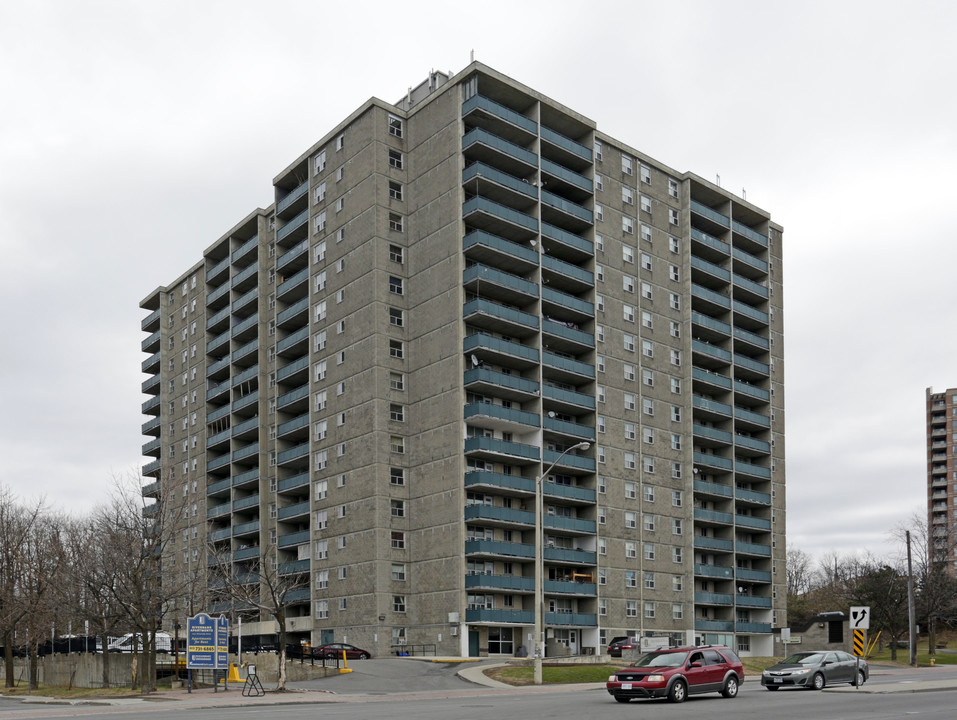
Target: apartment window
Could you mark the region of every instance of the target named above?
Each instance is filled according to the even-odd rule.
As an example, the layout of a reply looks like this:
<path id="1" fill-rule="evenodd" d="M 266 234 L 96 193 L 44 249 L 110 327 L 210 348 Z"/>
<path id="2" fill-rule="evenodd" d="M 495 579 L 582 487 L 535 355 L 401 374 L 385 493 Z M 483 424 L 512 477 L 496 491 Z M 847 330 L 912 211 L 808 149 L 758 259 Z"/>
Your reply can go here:
<path id="1" fill-rule="evenodd" d="M 318 323 L 324 320 L 326 316 L 327 302 L 324 300 L 314 305 L 314 322 Z"/>
<path id="2" fill-rule="evenodd" d="M 643 439 L 644 444 L 654 444 L 654 429 L 647 427 L 643 427 L 642 431 Z"/>
<path id="3" fill-rule="evenodd" d="M 643 412 L 645 415 L 652 416 L 654 415 L 654 401 L 649 398 L 643 398 Z"/>
<path id="4" fill-rule="evenodd" d="M 339 600 L 339 611 L 345 611 L 347 608 L 347 598 L 342 596 Z M 343 573 L 346 568 L 340 568 L 341 575 L 340 579 L 343 579 L 344 575 Z"/>
<path id="5" fill-rule="evenodd" d="M 676 450 L 680 450 L 682 445 L 681 440 L 681 435 L 679 434 L 671 433 L 671 449 Z"/>
<path id="6" fill-rule="evenodd" d="M 680 422 L 681 418 L 681 408 L 678 406 L 671 406 L 671 420 L 675 422 Z"/>
<path id="7" fill-rule="evenodd" d="M 397 391 L 404 391 L 404 374 L 394 372 L 390 372 L 390 389 Z"/>
<path id="8" fill-rule="evenodd" d="M 402 232 L 403 230 L 403 218 L 400 214 L 394 213 L 389 213 L 389 228 L 391 231 Z"/>
<path id="9" fill-rule="evenodd" d="M 394 358 L 402 359 L 404 356 L 404 343 L 398 340 L 390 339 L 389 344 L 389 348 L 390 356 Z"/>
<path id="10" fill-rule="evenodd" d="M 606 425 L 604 416 L 597 416 L 596 421 L 596 430 L 598 433 L 602 433 L 606 432 Z"/>
<path id="11" fill-rule="evenodd" d="M 622 173 L 626 175 L 633 175 L 633 168 L 634 162 L 632 158 L 628 155 L 622 154 L 621 159 L 621 165 Z"/>
<path id="12" fill-rule="evenodd" d="M 394 499 L 390 501 L 390 509 L 392 517 L 400 518 L 405 517 L 405 501 Z"/>
<path id="13" fill-rule="evenodd" d="M 606 460 L 605 453 L 605 448 L 601 446 L 596 446 L 596 461 L 601 464 L 604 464 Z"/>
<path id="14" fill-rule="evenodd" d="M 344 176 L 345 166 L 340 166 L 337 170 L 336 177 L 336 181 L 339 182 L 343 180 Z"/>
<path id="15" fill-rule="evenodd" d="M 631 276 L 627 275 L 623 275 L 622 279 L 623 291 L 629 293 L 634 293 L 635 289 L 635 278 Z"/>
<path id="16" fill-rule="evenodd" d="M 393 595 L 393 612 L 406 613 L 406 600 L 405 596 L 397 595 Z"/>
<path id="17" fill-rule="evenodd" d="M 603 598 L 598 600 L 598 614 L 601 616 L 607 616 L 608 612 L 607 607 L 607 600 Z"/>
<path id="18" fill-rule="evenodd" d="M 680 310 L 680 296 L 676 293 L 669 293 L 669 303 L 671 308 L 675 310 Z"/>
<path id="19" fill-rule="evenodd" d="M 600 162 L 602 159 L 602 143 L 598 140 L 594 140 L 594 157 L 596 162 Z"/>
<path id="20" fill-rule="evenodd" d="M 339 197 L 336 202 L 336 213 L 341 212 L 344 208 L 344 197 Z"/>
<path id="21" fill-rule="evenodd" d="M 603 206 L 596 204 L 594 207 L 594 214 L 595 220 L 599 222 L 603 220 Z"/>
<path id="22" fill-rule="evenodd" d="M 631 352 L 635 352 L 635 340 L 633 335 L 627 334 L 623 334 L 623 346 L 625 351 Z M 631 318 L 626 313 L 625 320 L 633 322 L 634 319 L 632 311 Z"/>
<path id="23" fill-rule="evenodd" d="M 635 307 L 628 305 L 623 305 L 623 320 L 627 322 L 635 322 Z"/>
<path id="24" fill-rule="evenodd" d="M 326 191 L 326 184 L 324 180 L 323 182 L 316 186 L 314 190 L 314 199 L 315 203 L 319 203 L 325 201 Z"/>
<path id="25" fill-rule="evenodd" d="M 683 529 L 683 520 L 680 518 L 673 518 L 673 535 L 682 535 Z"/>
<path id="26" fill-rule="evenodd" d="M 314 529 L 320 530 L 328 528 L 328 510 L 320 510 L 315 512 L 315 518 Z"/>
<path id="27" fill-rule="evenodd" d="M 404 582 L 407 576 L 406 573 L 406 566 L 403 564 L 392 564 L 391 569 L 391 580 L 398 582 Z"/>
<path id="28" fill-rule="evenodd" d="M 403 280 L 400 278 L 394 276 L 390 276 L 389 281 L 389 291 L 394 294 L 401 295 L 403 294 Z"/>
<path id="29" fill-rule="evenodd" d="M 633 600 L 626 600 L 625 605 L 626 617 L 638 617 L 638 612 L 637 601 Z"/>
<path id="30" fill-rule="evenodd" d="M 678 378 L 670 378 L 670 384 L 671 392 L 675 394 L 680 394 L 681 390 L 681 380 Z"/>
<path id="31" fill-rule="evenodd" d="M 394 168 L 402 170 L 403 166 L 403 157 L 401 152 L 393 149 L 389 149 L 388 153 L 389 165 Z"/>
<path id="32" fill-rule="evenodd" d="M 327 330 L 323 330 L 314 335 L 314 351 L 317 352 L 324 350 L 326 346 L 327 340 Z"/>
<path id="33" fill-rule="evenodd" d="M 650 474 L 654 474 L 655 470 L 655 460 L 653 457 L 645 456 L 643 458 L 643 472 Z"/>
<path id="34" fill-rule="evenodd" d="M 603 237 L 600 235 L 596 235 L 594 243 L 596 250 L 600 251 L 604 251 L 604 246 Z"/>
<path id="35" fill-rule="evenodd" d="M 391 436 L 390 441 L 390 452 L 397 454 L 404 454 L 405 447 L 404 442 L 404 438 L 400 436 Z"/>
<path id="36" fill-rule="evenodd" d="M 681 546 L 676 546 L 672 548 L 673 562 L 679 564 L 683 562 L 683 550 Z"/>
<path id="37" fill-rule="evenodd" d="M 636 437 L 636 431 L 634 423 L 626 422 L 624 425 L 624 435 L 626 439 L 630 440 L 634 440 Z"/>
<path id="38" fill-rule="evenodd" d="M 653 301 L 653 292 L 651 284 L 646 282 L 641 282 L 641 296 L 648 300 Z"/>
<path id="39" fill-rule="evenodd" d="M 680 243 L 678 239 L 674 237 L 669 237 L 669 248 L 671 252 L 676 253 L 680 253 Z"/>
<path id="40" fill-rule="evenodd" d="M 320 441 L 326 439 L 327 435 L 327 427 L 328 421 L 322 420 L 314 423 L 313 431 L 313 439 L 316 441 Z"/>
<path id="41" fill-rule="evenodd" d="M 344 300 L 344 289 L 339 289 L 336 293 L 336 300 L 337 304 L 341 304 Z"/>
<path id="42" fill-rule="evenodd" d="M 626 381 L 635 381 L 635 366 L 631 364 L 623 364 L 623 374 Z"/>
<path id="43" fill-rule="evenodd" d="M 631 393 L 624 393 L 624 409 L 632 411 L 636 409 L 636 402 L 635 395 Z"/>
<path id="44" fill-rule="evenodd" d="M 625 519 L 625 527 L 628 528 L 632 528 L 632 529 L 637 527 L 637 514 L 632 511 L 626 511 L 624 515 Z"/>
<path id="45" fill-rule="evenodd" d="M 683 494 L 681 490 L 672 490 L 672 506 L 677 507 L 682 507 L 683 503 Z"/>
<path id="46" fill-rule="evenodd" d="M 670 321 L 670 335 L 676 338 L 680 337 L 680 324 L 676 321 Z"/>
<path id="47" fill-rule="evenodd" d="M 655 578 L 655 574 L 652 572 L 644 572 L 643 577 L 643 585 L 645 589 L 654 590 L 656 585 Z"/>
<path id="48" fill-rule="evenodd" d="M 402 486 L 405 485 L 405 472 L 404 468 L 390 467 L 390 485 Z"/>
<path id="49" fill-rule="evenodd" d="M 340 396 L 344 394 L 346 389 L 346 383 L 343 381 L 337 384 L 337 396 Z"/>
<path id="50" fill-rule="evenodd" d="M 605 357 L 600 355 L 596 357 L 596 372 L 605 372 Z"/>
<path id="51" fill-rule="evenodd" d="M 672 587 L 674 591 L 679 592 L 683 590 L 683 577 L 680 575 L 672 575 Z"/>
<path id="52" fill-rule="evenodd" d="M 648 242 L 652 242 L 652 234 L 651 227 L 647 225 L 643 224 L 640 227 L 640 235 L 641 239 Z"/>
<path id="53" fill-rule="evenodd" d="M 629 481 L 624 482 L 624 487 L 625 497 L 628 499 L 637 499 L 637 486 L 635 482 Z"/>
<path id="54" fill-rule="evenodd" d="M 604 281 L 603 265 L 595 265 L 595 280 L 599 282 Z"/>
<path id="55" fill-rule="evenodd" d="M 656 516 L 649 514 L 643 514 L 643 531 L 654 532 L 656 528 Z"/>
<path id="56" fill-rule="evenodd" d="M 630 452 L 624 452 L 624 465 L 626 469 L 636 469 L 637 466 L 635 454 Z"/>
<path id="57" fill-rule="evenodd" d="M 405 536 L 403 532 L 393 531 L 391 534 L 391 547 L 394 549 L 405 549 Z"/>
<path id="58" fill-rule="evenodd" d="M 404 325 L 404 311 L 400 309 L 396 308 L 389 308 L 389 319 L 390 325 L 401 327 Z"/>
<path id="59" fill-rule="evenodd" d="M 642 355 L 649 358 L 654 356 L 654 349 L 653 342 L 649 340 L 642 340 Z"/>
<path id="60" fill-rule="evenodd" d="M 323 360 L 314 364 L 314 381 L 319 382 L 325 379 L 327 374 L 327 360 Z"/>
<path id="61" fill-rule="evenodd" d="M 678 182 L 670 177 L 668 180 L 668 194 L 672 197 L 677 199 L 679 196 Z"/>
<path id="62" fill-rule="evenodd" d="M 315 156 L 314 161 L 314 174 L 318 174 L 324 170 L 326 166 L 326 153 L 324 149 Z"/>
<path id="63" fill-rule="evenodd" d="M 624 215 L 622 217 L 622 229 L 623 233 L 628 234 L 634 234 L 634 219 Z"/>
<path id="64" fill-rule="evenodd" d="M 651 370 L 646 368 L 642 370 L 643 380 L 642 378 L 642 383 L 647 386 L 652 387 L 654 386 L 654 372 Z"/>
<path id="65" fill-rule="evenodd" d="M 625 556 L 628 558 L 637 558 L 637 543 L 630 541 L 625 541 Z"/>
<path id="66" fill-rule="evenodd" d="M 640 168 L 640 178 L 642 182 L 647 183 L 651 183 L 651 172 L 649 167 L 641 163 Z"/>
<path id="67" fill-rule="evenodd" d="M 391 199 L 402 201 L 403 197 L 403 188 L 402 184 L 395 181 L 389 181 L 389 195 Z"/>
<path id="68" fill-rule="evenodd" d="M 390 404 L 390 420 L 398 422 L 404 422 L 404 407 L 400 404 Z"/>
<path id="69" fill-rule="evenodd" d="M 605 307 L 604 301 L 604 297 L 601 295 L 595 295 L 595 302 L 596 310 L 600 311 L 604 311 Z"/>
<path id="70" fill-rule="evenodd" d="M 656 605 L 655 602 L 650 602 L 644 602 L 644 617 L 647 619 L 654 619 L 656 615 L 655 610 Z"/>
<path id="71" fill-rule="evenodd" d="M 604 386 L 596 386 L 596 402 L 600 403 L 604 403 L 606 399 L 606 392 Z"/>
<path id="72" fill-rule="evenodd" d="M 634 249 L 627 245 L 622 245 L 622 257 L 624 262 L 629 263 L 634 263 Z"/>
<path id="73" fill-rule="evenodd" d="M 345 332 L 345 328 L 346 324 L 345 319 L 341 320 L 337 323 L 337 334 L 342 334 Z"/>
<path id="74" fill-rule="evenodd" d="M 596 325 L 595 333 L 597 342 L 604 342 L 605 338 L 604 326 Z"/>
<path id="75" fill-rule="evenodd" d="M 673 265 L 669 265 L 669 275 L 671 280 L 676 282 L 680 281 L 680 267 Z"/>
<path id="76" fill-rule="evenodd" d="M 326 241 L 322 241 L 316 244 L 313 249 L 314 253 L 314 262 L 317 263 L 323 262 L 325 258 L 327 246 Z"/>
<path id="77" fill-rule="evenodd" d="M 389 257 L 390 261 L 395 262 L 401 264 L 404 262 L 404 249 L 400 246 L 393 244 L 389 244 Z"/>
<path id="78" fill-rule="evenodd" d="M 670 352 L 670 361 L 672 365 L 679 366 L 681 365 L 681 351 L 673 348 Z"/>
<path id="79" fill-rule="evenodd" d="M 640 210 L 647 213 L 652 213 L 652 204 L 650 198 L 644 195 L 640 195 Z"/>
<path id="80" fill-rule="evenodd" d="M 596 191 L 603 191 L 603 178 L 600 174 L 596 174 L 594 179 L 595 187 Z"/>
<path id="81" fill-rule="evenodd" d="M 314 235 L 325 231 L 326 225 L 326 211 L 322 210 L 313 217 Z"/>
<path id="82" fill-rule="evenodd" d="M 388 126 L 389 134 L 398 138 L 403 138 L 403 123 L 401 119 L 395 115 L 389 114 L 388 117 Z"/>
<path id="83" fill-rule="evenodd" d="M 680 479 L 682 475 L 682 467 L 680 462 L 673 462 L 672 465 L 671 477 L 675 479 Z"/>
<path id="84" fill-rule="evenodd" d="M 678 211 L 673 208 L 669 208 L 669 223 L 676 226 L 679 225 L 679 218 Z"/>
<path id="85" fill-rule="evenodd" d="M 622 199 L 623 203 L 630 204 L 634 205 L 634 190 L 628 187 L 623 185 L 622 188 Z"/>
<path id="86" fill-rule="evenodd" d="M 625 571 L 625 586 L 630 588 L 637 587 L 637 571 Z"/>

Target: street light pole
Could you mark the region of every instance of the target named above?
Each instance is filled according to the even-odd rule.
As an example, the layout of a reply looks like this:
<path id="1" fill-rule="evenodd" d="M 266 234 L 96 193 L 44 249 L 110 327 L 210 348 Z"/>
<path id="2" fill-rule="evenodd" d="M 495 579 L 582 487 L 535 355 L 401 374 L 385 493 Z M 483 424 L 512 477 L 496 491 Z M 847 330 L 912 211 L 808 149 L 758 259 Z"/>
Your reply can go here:
<path id="1" fill-rule="evenodd" d="M 544 607 L 544 546 L 543 537 L 544 525 L 543 480 L 568 452 L 579 449 L 586 450 L 590 447 L 590 443 L 582 441 L 568 448 L 560 454 L 536 480 L 535 539 L 535 632 L 535 643 L 533 663 L 533 679 L 535 685 L 542 685 L 542 663 L 545 652 Z"/>

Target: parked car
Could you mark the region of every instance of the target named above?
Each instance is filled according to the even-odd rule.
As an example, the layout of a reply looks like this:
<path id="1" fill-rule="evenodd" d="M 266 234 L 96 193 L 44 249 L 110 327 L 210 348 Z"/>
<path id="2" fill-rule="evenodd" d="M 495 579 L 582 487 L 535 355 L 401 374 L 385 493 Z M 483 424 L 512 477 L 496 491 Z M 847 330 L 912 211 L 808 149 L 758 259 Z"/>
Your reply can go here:
<path id="1" fill-rule="evenodd" d="M 355 646 L 343 643 L 332 643 L 312 648 L 312 656 L 318 658 L 341 658 L 344 650 L 348 659 L 367 659 L 371 658 L 371 653 Z"/>
<path id="2" fill-rule="evenodd" d="M 607 651 L 611 657 L 622 657 L 622 651 L 627 650 L 634 649 L 639 647 L 639 642 L 637 638 L 633 639 L 626 636 L 620 636 L 612 639 L 608 646 Z"/>
<path id="3" fill-rule="evenodd" d="M 743 665 L 735 653 L 726 646 L 701 646 L 664 649 L 642 655 L 633 666 L 616 672 L 607 679 L 606 690 L 619 702 L 627 702 L 636 698 L 657 698 L 666 697 L 673 702 L 682 702 L 691 694 L 718 692 L 726 698 L 736 698 L 741 683 L 744 679 Z"/>
<path id="4" fill-rule="evenodd" d="M 863 685 L 869 677 L 869 671 L 866 661 L 841 651 L 804 651 L 793 654 L 782 661 L 768 668 L 762 673 L 761 684 L 769 690 L 774 691 L 781 687 L 802 687 L 814 690 L 821 690 L 827 684 L 847 682 L 855 686 Z"/>

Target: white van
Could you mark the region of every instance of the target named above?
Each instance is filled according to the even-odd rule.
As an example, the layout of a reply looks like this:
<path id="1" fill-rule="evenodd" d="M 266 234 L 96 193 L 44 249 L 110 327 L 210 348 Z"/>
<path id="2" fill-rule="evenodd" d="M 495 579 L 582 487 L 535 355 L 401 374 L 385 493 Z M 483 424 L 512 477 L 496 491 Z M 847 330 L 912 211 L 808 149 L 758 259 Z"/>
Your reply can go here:
<path id="1" fill-rule="evenodd" d="M 129 633 L 120 637 L 114 638 L 109 638 L 108 651 L 124 653 L 143 652 L 143 644 L 142 635 L 138 633 L 136 634 Z M 157 632 L 155 636 L 155 648 L 157 653 L 168 653 L 172 652 L 172 637 L 166 633 Z M 101 646 L 98 642 L 98 650 Z M 134 636 L 136 641 L 134 646 Z"/>

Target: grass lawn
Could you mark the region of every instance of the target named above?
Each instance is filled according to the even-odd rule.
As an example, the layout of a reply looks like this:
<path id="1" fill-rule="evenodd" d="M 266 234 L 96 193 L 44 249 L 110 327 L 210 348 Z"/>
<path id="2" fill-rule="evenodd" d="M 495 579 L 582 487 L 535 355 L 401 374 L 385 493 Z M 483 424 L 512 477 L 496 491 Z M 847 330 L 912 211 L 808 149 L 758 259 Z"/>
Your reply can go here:
<path id="1" fill-rule="evenodd" d="M 34 696 L 51 697 L 67 699 L 76 699 L 116 697 L 135 697 L 140 695 L 139 691 L 127 687 L 115 688 L 70 688 L 47 686 L 41 683 L 38 690 L 30 690 L 26 681 L 12 688 L 0 688 L 0 695 L 11 697 L 23 697 Z"/>

